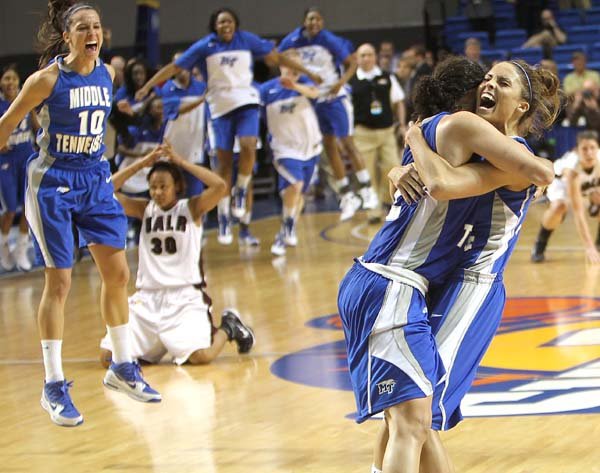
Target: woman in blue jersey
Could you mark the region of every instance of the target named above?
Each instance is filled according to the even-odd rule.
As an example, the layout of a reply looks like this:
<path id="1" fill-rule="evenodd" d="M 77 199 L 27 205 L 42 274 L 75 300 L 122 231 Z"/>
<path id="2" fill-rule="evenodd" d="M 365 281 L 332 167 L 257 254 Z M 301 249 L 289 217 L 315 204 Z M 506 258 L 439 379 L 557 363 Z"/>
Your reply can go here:
<path id="1" fill-rule="evenodd" d="M 472 216 L 477 205 L 477 199 L 461 199 L 445 203 L 429 198 L 412 205 L 398 197 L 380 232 L 374 238 L 365 254 L 346 276 L 341 285 L 338 303 L 347 341 L 349 365 L 359 411 L 359 422 L 383 410 L 390 430 L 390 440 L 385 454 L 384 471 L 418 471 L 422 458 L 426 466 L 435 465 L 425 471 L 447 471 L 444 456 L 437 458 L 436 437 L 422 448 L 430 435 L 432 399 L 435 387 L 444 377 L 444 367 L 436 347 L 427 316 L 428 310 L 424 300 L 428 285 L 443 283 L 459 262 L 461 249 L 469 243 L 465 238 L 465 219 Z M 542 184 L 551 180 L 551 165 L 545 163 L 482 119 L 470 113 L 471 119 L 461 124 L 472 129 L 462 143 L 454 142 L 455 154 L 450 153 L 449 160 L 457 160 L 461 152 L 470 157 L 474 154 L 485 155 L 491 162 L 531 181 Z M 439 66 L 432 77 L 421 84 L 423 101 L 431 104 L 422 115 L 460 108 L 472 109 L 476 90 L 483 76 L 481 69 L 467 59 L 451 59 Z M 444 122 L 455 116 L 443 113 L 434 116 L 423 125 L 427 142 L 434 148 L 442 145 Z M 519 102 L 512 107 L 502 107 L 505 120 L 519 118 L 525 111 Z M 406 154 L 405 163 L 412 161 L 412 157 Z M 444 139 L 453 139 L 451 134 Z"/>
<path id="2" fill-rule="evenodd" d="M 353 114 L 350 107 L 345 86 L 355 73 L 357 66 L 352 43 L 324 29 L 324 20 L 319 9 L 311 6 L 304 13 L 303 25 L 287 35 L 280 43 L 279 50 L 297 49 L 301 54 L 303 63 L 308 69 L 322 77 L 321 94 L 315 107 L 323 138 L 323 144 L 331 165 L 336 182 L 337 191 L 341 197 L 340 206 L 342 220 L 350 219 L 361 206 L 361 198 L 363 208 L 372 210 L 378 206 L 377 194 L 371 186 L 370 176 L 363 160 L 352 139 Z M 350 157 L 360 187 L 359 192 L 360 200 L 352 191 L 338 147 L 338 140 Z M 344 66 L 344 73 L 340 76 L 339 69 Z"/>
<path id="3" fill-rule="evenodd" d="M 4 213 L 1 219 L 0 248 L 0 264 L 4 270 L 9 271 L 16 266 L 20 269 L 26 271 L 31 270 L 31 263 L 27 254 L 29 246 L 29 239 L 27 223 L 23 212 L 20 220 L 19 234 L 14 252 L 10 251 L 8 244 L 9 233 L 17 210 L 24 205 L 24 197 L 26 166 L 27 159 L 33 154 L 33 133 L 39 126 L 35 112 L 30 112 L 25 117 L 12 133 L 8 140 L 7 147 L 0 152 L 0 201 Z M 20 88 L 20 78 L 15 66 L 9 66 L 4 70 L 0 79 L 0 89 L 3 96 L 0 100 L 0 115 L 4 114 L 18 95 Z"/>
<path id="4" fill-rule="evenodd" d="M 252 67 L 253 59 L 262 57 L 269 65 L 283 65 L 307 74 L 317 82 L 321 81 L 320 77 L 302 66 L 277 52 L 270 41 L 262 39 L 252 33 L 239 29 L 239 20 L 235 12 L 227 8 L 221 8 L 212 13 L 209 23 L 210 34 L 196 42 L 175 61 L 170 63 L 157 72 L 136 95 L 139 100 L 149 93 L 152 87 L 175 75 L 181 69 L 192 70 L 194 66 L 198 66 L 207 83 L 206 97 L 215 133 L 217 153 L 219 164 L 218 174 L 230 185 L 233 166 L 233 146 L 235 136 L 239 137 L 241 150 L 238 176 L 233 191 L 232 215 L 240 219 L 246 212 L 246 199 L 256 155 L 256 146 L 259 129 L 259 101 L 258 91 L 252 85 L 253 74 Z"/>
<path id="5" fill-rule="evenodd" d="M 72 1 L 50 0 L 48 4 L 48 15 L 41 27 L 38 36 L 44 47 L 40 63 L 41 69 L 26 80 L 20 93 L 0 120 L 0 148 L 6 146 L 10 133 L 31 110 L 38 106 L 41 128 L 38 138 L 40 151 L 29 160 L 27 169 L 26 216 L 35 240 L 36 251 L 45 264 L 45 285 L 38 313 L 38 324 L 41 340 L 45 374 L 41 403 L 54 423 L 65 426 L 79 425 L 83 420 L 68 394 L 71 383 L 66 381 L 62 370 L 61 351 L 64 321 L 64 309 L 71 283 L 73 237 L 70 229 L 73 222 L 80 235 L 88 244 L 102 278 L 101 311 L 114 348 L 113 361 L 104 378 L 104 386 L 124 393 L 140 401 L 160 401 L 160 395 L 142 379 L 140 369 L 131 356 L 128 320 L 127 285 L 129 274 L 125 253 L 126 218 L 122 207 L 115 198 L 108 163 L 102 157 L 106 119 L 111 109 L 113 69 L 98 59 L 103 39 L 99 12 L 91 5 Z M 69 53 L 51 59 L 65 48 Z"/>

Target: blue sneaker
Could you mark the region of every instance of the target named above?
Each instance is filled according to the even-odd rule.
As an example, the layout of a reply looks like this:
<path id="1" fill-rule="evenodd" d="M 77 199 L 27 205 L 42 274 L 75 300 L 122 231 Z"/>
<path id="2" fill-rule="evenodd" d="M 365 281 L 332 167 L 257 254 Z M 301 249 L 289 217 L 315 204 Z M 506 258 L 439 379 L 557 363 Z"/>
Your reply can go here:
<path id="1" fill-rule="evenodd" d="M 52 421 L 56 424 L 62 426 L 67 426 L 71 427 L 79 425 L 83 422 L 83 417 L 75 407 L 70 397 L 68 390 L 72 386 L 73 382 L 62 381 L 45 383 L 42 393 L 41 402 L 42 408 L 48 412 Z"/>
<path id="2" fill-rule="evenodd" d="M 142 377 L 141 373 L 141 369 L 138 363 L 134 362 L 126 362 L 118 364 L 112 363 L 106 373 L 103 383 L 108 388 L 123 393 L 136 400 L 142 402 L 159 402 L 162 400 L 161 395 L 147 384 Z"/>
<path id="3" fill-rule="evenodd" d="M 228 216 L 224 215 L 220 215 L 218 218 L 218 232 L 217 239 L 219 244 L 224 245 L 230 245 L 233 241 L 233 237 L 231 229 L 231 220 Z"/>
<path id="4" fill-rule="evenodd" d="M 298 243 L 298 239 L 296 233 L 295 222 L 293 218 L 288 217 L 284 220 L 282 228 L 284 242 L 286 246 L 296 247 Z"/>
<path id="5" fill-rule="evenodd" d="M 233 190 L 233 202 L 231 212 L 234 217 L 239 219 L 243 217 L 246 212 L 246 202 L 247 190 L 236 186 Z"/>
<path id="6" fill-rule="evenodd" d="M 248 228 L 241 228 L 239 234 L 239 245 L 242 246 L 256 247 L 260 245 L 260 241 L 258 238 L 251 234 Z"/>

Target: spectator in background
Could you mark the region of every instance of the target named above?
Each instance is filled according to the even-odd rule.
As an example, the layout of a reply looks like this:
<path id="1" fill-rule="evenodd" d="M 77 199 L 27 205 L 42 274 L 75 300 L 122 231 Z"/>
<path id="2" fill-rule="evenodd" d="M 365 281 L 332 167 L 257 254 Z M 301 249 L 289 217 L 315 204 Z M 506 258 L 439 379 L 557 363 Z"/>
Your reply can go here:
<path id="1" fill-rule="evenodd" d="M 411 60 L 407 58 L 400 58 L 397 63 L 396 67 L 394 71 L 400 85 L 403 89 L 408 98 L 410 94 L 410 91 L 408 87 L 408 83 L 411 76 L 413 72 L 414 68 Z"/>
<path id="2" fill-rule="evenodd" d="M 411 61 L 412 67 L 412 72 L 406 84 L 406 91 L 408 99 L 406 103 L 407 113 L 408 120 L 410 120 L 413 110 L 410 97 L 415 86 L 420 78 L 424 76 L 432 74 L 432 69 L 426 61 L 426 50 L 423 45 L 414 45 L 403 53 L 403 57 L 404 57 Z"/>
<path id="3" fill-rule="evenodd" d="M 507 0 L 507 3 L 513 3 L 515 6 L 515 12 L 519 28 L 522 28 L 526 30 L 528 36 L 532 36 L 535 32 L 540 30 L 541 24 L 541 19 L 538 13 L 546 7 L 547 0 Z"/>
<path id="4" fill-rule="evenodd" d="M 546 9 L 541 12 L 540 17 L 541 29 L 535 34 L 531 35 L 527 41 L 521 46 L 525 48 L 538 47 L 543 47 L 545 57 L 551 57 L 552 48 L 558 45 L 563 44 L 567 41 L 567 35 L 558 25 L 551 10 Z"/>
<path id="5" fill-rule="evenodd" d="M 583 84 L 582 90 L 575 92 L 572 100 L 567 109 L 567 117 L 571 126 L 584 126 L 588 129 L 600 132 L 600 86 L 592 80 L 586 80 Z"/>
<path id="6" fill-rule="evenodd" d="M 395 53 L 395 48 L 394 44 L 390 41 L 382 41 L 379 46 L 378 59 L 378 64 L 381 69 L 389 73 L 391 73 L 395 68 L 398 58 Z"/>
<path id="7" fill-rule="evenodd" d="M 559 75 L 558 71 L 558 67 L 555 61 L 551 59 L 542 59 L 540 62 L 540 67 L 544 69 L 548 70 L 558 77 Z"/>
<path id="8" fill-rule="evenodd" d="M 576 92 L 583 90 L 584 81 L 591 81 L 600 86 L 600 74 L 596 71 L 587 69 L 587 58 L 584 52 L 574 52 L 572 58 L 572 64 L 574 68 L 574 71 L 568 74 L 563 81 L 563 87 L 565 94 L 569 97 L 573 97 Z"/>
<path id="9" fill-rule="evenodd" d="M 465 40 L 464 52 L 464 56 L 470 60 L 480 65 L 485 72 L 490 69 L 490 65 L 481 59 L 481 42 L 476 38 L 469 38 Z"/>
<path id="10" fill-rule="evenodd" d="M 400 123 L 400 128 L 404 134 L 406 124 L 404 100 L 405 96 L 394 75 L 382 70 L 376 64 L 376 50 L 371 44 L 363 44 L 357 50 L 358 69 L 349 82 L 352 88 L 352 99 L 354 110 L 355 127 L 354 138 L 357 148 L 364 158 L 374 186 L 379 195 L 379 201 L 384 203 L 391 204 L 387 179 L 388 172 L 399 163 L 396 141 L 394 133 L 394 114 L 396 114 Z M 382 218 L 382 210 L 381 206 L 368 213 L 370 223 L 379 223 Z"/>
<path id="11" fill-rule="evenodd" d="M 110 61 L 110 65 L 112 66 L 115 71 L 115 75 L 113 85 L 113 91 L 115 92 L 121 87 L 125 84 L 124 75 L 125 68 L 126 64 L 125 58 L 122 56 L 113 56 Z"/>

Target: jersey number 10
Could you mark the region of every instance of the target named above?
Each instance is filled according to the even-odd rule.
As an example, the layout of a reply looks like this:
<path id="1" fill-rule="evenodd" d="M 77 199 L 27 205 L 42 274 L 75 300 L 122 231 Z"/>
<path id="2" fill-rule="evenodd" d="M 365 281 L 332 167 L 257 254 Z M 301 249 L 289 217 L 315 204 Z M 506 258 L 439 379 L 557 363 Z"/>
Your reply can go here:
<path id="1" fill-rule="evenodd" d="M 99 135 L 103 133 L 103 127 L 105 115 L 105 110 L 97 110 L 92 112 L 90 118 L 90 111 L 86 110 L 79 113 L 80 123 L 80 130 L 79 132 L 80 136 L 95 135 Z M 88 124 L 89 126 L 89 132 L 88 129 Z"/>

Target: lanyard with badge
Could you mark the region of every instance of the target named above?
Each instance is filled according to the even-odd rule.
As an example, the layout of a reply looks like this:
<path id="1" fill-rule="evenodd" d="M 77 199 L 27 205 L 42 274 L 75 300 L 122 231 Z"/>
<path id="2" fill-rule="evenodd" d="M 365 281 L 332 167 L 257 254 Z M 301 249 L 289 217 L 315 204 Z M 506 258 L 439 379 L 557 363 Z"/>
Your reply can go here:
<path id="1" fill-rule="evenodd" d="M 382 103 L 375 94 L 375 84 L 372 78 L 369 82 L 371 89 L 371 97 L 370 112 L 372 116 L 380 116 L 383 112 L 383 108 Z"/>

